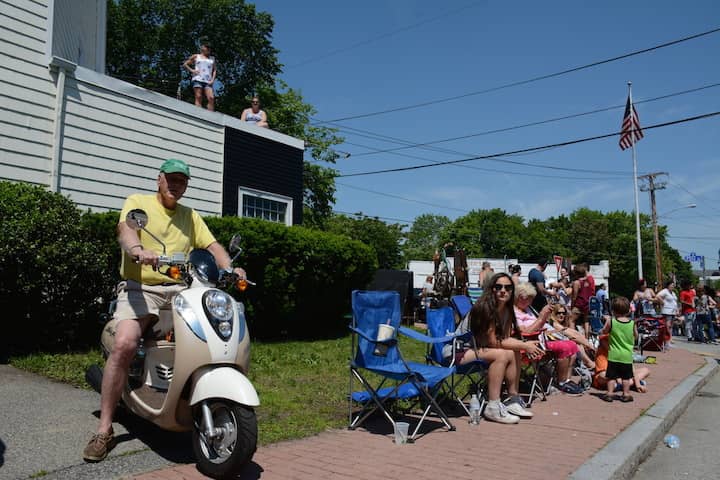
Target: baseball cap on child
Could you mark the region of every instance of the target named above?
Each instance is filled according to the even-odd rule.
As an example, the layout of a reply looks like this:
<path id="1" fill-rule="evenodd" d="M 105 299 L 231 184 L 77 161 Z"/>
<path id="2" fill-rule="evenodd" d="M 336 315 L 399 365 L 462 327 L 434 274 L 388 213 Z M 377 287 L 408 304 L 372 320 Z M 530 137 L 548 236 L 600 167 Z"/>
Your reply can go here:
<path id="1" fill-rule="evenodd" d="M 164 173 L 181 173 L 190 178 L 190 170 L 188 166 L 184 161 L 177 159 L 172 158 L 165 161 L 161 166 L 160 171 Z"/>

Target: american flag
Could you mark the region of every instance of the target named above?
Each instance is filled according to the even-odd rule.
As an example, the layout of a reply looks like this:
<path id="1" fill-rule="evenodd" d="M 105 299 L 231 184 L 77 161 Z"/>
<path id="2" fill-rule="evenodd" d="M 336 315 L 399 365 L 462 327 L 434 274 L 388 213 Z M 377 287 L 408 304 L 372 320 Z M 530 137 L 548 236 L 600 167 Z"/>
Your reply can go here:
<path id="1" fill-rule="evenodd" d="M 627 102 L 621 128 L 621 137 L 619 143 L 621 150 L 625 150 L 641 139 L 642 139 L 644 135 L 640 126 L 637 112 L 633 104 L 631 103 L 630 96 L 628 96 Z"/>

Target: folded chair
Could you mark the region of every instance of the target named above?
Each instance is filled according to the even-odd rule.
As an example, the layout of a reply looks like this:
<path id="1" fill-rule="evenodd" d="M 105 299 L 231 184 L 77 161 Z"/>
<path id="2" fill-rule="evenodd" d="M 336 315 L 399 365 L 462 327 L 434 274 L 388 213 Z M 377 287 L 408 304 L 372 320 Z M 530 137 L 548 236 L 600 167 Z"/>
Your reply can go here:
<path id="1" fill-rule="evenodd" d="M 589 299 L 588 332 L 588 339 L 596 348 L 599 342 L 598 337 L 604 326 L 602 303 L 600 301 L 598 297 L 594 296 Z"/>
<path id="2" fill-rule="evenodd" d="M 377 341 L 378 333 L 383 324 L 392 326 L 395 332 L 400 331 L 401 311 L 399 293 L 391 291 L 352 291 L 352 305 L 353 319 L 350 328 L 352 332 L 350 371 L 349 418 L 349 429 L 356 429 L 372 414 L 379 411 L 396 429 L 396 423 L 389 409 L 391 401 L 402 399 L 419 400 L 424 407 L 422 415 L 409 440 L 414 441 L 421 426 L 430 412 L 434 412 L 449 430 L 455 430 L 448 417 L 437 403 L 437 398 L 453 373 L 453 368 L 406 361 L 401 354 L 396 335 L 386 340 Z M 358 380 L 364 389 L 363 391 L 353 391 L 354 380 Z M 353 413 L 354 402 L 361 407 L 359 412 Z"/>
<path id="3" fill-rule="evenodd" d="M 457 315 L 455 319 L 456 321 L 456 325 L 459 325 L 471 310 L 473 304 L 471 298 L 465 295 L 455 295 L 450 298 L 450 303 L 454 310 Z"/>
<path id="4" fill-rule="evenodd" d="M 429 335 L 434 341 L 428 342 L 416 334 L 409 334 L 428 343 L 427 360 L 430 364 L 454 368 L 449 388 L 449 394 L 463 409 L 469 415 L 470 413 L 464 401 L 475 392 L 481 400 L 481 411 L 485 404 L 484 392 L 487 375 L 488 363 L 482 359 L 459 365 L 455 363 L 455 352 L 462 348 L 464 344 L 472 342 L 472 337 L 467 322 L 463 322 L 456 328 L 453 309 L 449 307 L 443 307 L 438 309 L 430 309 L 427 316 L 427 327 Z M 462 396 L 458 391 L 458 387 L 469 382 L 469 387 Z"/>
<path id="5" fill-rule="evenodd" d="M 651 316 L 642 315 L 636 322 L 638 333 L 637 342 L 641 356 L 645 350 L 660 351 L 665 351 L 667 336 L 667 330 L 664 318 L 655 318 Z"/>

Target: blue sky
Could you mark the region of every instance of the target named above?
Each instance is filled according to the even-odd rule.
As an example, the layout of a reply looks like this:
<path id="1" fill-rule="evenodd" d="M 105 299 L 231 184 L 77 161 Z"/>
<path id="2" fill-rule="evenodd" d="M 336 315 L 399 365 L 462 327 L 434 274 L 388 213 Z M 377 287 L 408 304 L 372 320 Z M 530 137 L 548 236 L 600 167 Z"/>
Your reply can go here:
<path id="1" fill-rule="evenodd" d="M 326 0 L 295 1 L 256 1 L 257 9 L 271 13 L 275 19 L 274 42 L 285 68 L 281 77 L 318 109 L 317 119 L 331 120 L 417 104 L 498 87 L 604 60 L 720 27 L 720 3 L 713 0 L 686 2 L 669 1 L 605 2 L 433 2 L 425 0 L 342 2 Z M 352 156 L 338 161 L 337 168 L 343 174 L 432 163 L 535 147 L 619 131 L 627 92 L 627 81 L 631 81 L 642 127 L 713 112 L 720 111 L 720 86 L 646 103 L 640 101 L 720 83 L 720 32 L 672 46 L 553 78 L 402 111 L 337 122 L 347 143 L 336 148 Z M 501 208 L 528 218 L 546 218 L 586 207 L 603 211 L 634 209 L 631 150 L 621 151 L 616 137 L 526 154 L 401 172 L 339 178 L 336 211 L 357 212 L 392 220 L 409 222 L 422 213 L 442 214 L 453 219 L 473 209 Z M 669 226 L 670 243 L 684 255 L 694 252 L 705 256 L 707 269 L 717 268 L 720 245 L 718 197 L 720 190 L 720 118 L 716 117 L 647 131 L 636 146 L 639 173 L 669 172 L 667 189 L 657 191 L 657 207 L 661 222 Z M 619 108 L 577 118 L 490 134 L 481 133 L 614 106 Z M 403 141 L 413 144 L 473 135 L 465 139 L 383 153 L 375 152 L 401 146 Z M 650 212 L 649 193 L 639 192 L 640 212 Z M 535 165 L 575 169 L 579 171 L 564 171 Z M 506 160 L 528 163 L 533 166 L 509 164 Z M 680 208 L 695 203 L 697 208 Z"/>

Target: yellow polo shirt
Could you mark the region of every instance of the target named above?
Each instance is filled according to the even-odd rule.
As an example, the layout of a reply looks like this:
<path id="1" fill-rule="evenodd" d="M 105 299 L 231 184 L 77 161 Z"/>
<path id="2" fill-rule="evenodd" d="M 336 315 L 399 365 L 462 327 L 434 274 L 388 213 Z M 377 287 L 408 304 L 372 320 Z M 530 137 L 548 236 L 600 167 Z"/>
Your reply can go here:
<path id="1" fill-rule="evenodd" d="M 135 209 L 142 209 L 148 214 L 147 230 L 163 241 L 166 247 L 166 255 L 181 252 L 187 254 L 194 248 L 206 248 L 216 240 L 199 214 L 192 209 L 178 204 L 175 210 L 167 210 L 158 200 L 156 194 L 132 194 L 126 200 L 120 215 L 120 223 L 124 222 L 129 211 Z M 120 269 L 122 279 L 130 279 L 148 285 L 155 285 L 174 281 L 159 271 L 154 271 L 150 265 L 140 265 L 133 262 L 133 257 L 123 251 Z M 153 251 L 159 255 L 163 253 L 162 245 L 141 229 L 138 234 L 144 249 Z"/>

